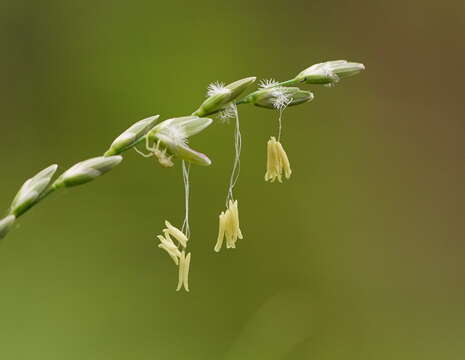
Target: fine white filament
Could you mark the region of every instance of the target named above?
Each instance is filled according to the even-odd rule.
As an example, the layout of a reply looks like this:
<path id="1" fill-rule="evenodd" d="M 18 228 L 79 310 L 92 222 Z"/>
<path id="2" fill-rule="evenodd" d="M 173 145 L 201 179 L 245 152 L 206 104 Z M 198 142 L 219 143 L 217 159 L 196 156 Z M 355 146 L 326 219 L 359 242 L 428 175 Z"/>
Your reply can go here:
<path id="1" fill-rule="evenodd" d="M 238 116 L 237 106 L 233 103 L 232 108 L 234 112 L 236 121 L 235 124 L 234 143 L 235 153 L 235 157 L 229 185 L 228 190 L 226 201 L 226 208 L 230 200 L 232 201 L 234 200 L 233 191 L 239 177 L 240 171 L 240 157 L 242 145 L 242 139 L 240 129 L 239 114 Z"/>
<path id="2" fill-rule="evenodd" d="M 181 231 L 185 234 L 187 238 L 190 238 L 189 211 L 189 207 L 190 189 L 190 182 L 189 178 L 190 172 L 190 168 L 191 164 L 189 162 L 186 166 L 186 162 L 184 159 L 182 162 L 182 170 L 184 186 L 185 194 L 185 216 L 182 227 Z"/>

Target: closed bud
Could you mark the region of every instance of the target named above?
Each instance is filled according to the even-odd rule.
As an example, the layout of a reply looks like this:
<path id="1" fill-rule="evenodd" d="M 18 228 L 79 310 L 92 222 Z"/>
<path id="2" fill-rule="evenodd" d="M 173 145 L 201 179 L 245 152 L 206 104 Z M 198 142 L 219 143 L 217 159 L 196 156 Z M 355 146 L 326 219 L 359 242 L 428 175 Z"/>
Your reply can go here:
<path id="1" fill-rule="evenodd" d="M 272 87 L 268 88 L 265 88 L 254 93 L 247 101 L 252 103 L 257 106 L 272 109 L 282 109 L 288 106 L 292 106 L 304 103 L 313 100 L 314 97 L 312 92 L 302 90 L 296 87 Z"/>
<path id="2" fill-rule="evenodd" d="M 33 177 L 27 180 L 23 185 L 15 197 L 10 207 L 10 214 L 14 214 L 15 216 L 19 216 L 22 214 L 35 204 L 37 200 L 41 194 L 49 184 L 52 178 L 58 167 L 57 165 L 51 165 L 37 174 Z"/>
<path id="3" fill-rule="evenodd" d="M 0 220 L 0 240 L 4 238 L 11 229 L 16 219 L 15 215 L 9 215 L 4 218 Z"/>
<path id="4" fill-rule="evenodd" d="M 107 156 L 116 155 L 132 147 L 154 127 L 160 115 L 156 115 L 139 121 L 134 124 L 125 131 L 114 140 L 109 149 L 104 155 Z"/>
<path id="5" fill-rule="evenodd" d="M 117 156 L 99 157 L 86 160 L 73 166 L 60 176 L 53 185 L 54 188 L 65 187 L 70 187 L 80 185 L 91 181 L 109 171 L 123 160 L 122 156 L 116 155 Z"/>
<path id="6" fill-rule="evenodd" d="M 337 82 L 341 79 L 355 75 L 365 69 L 365 67 L 362 63 L 349 62 L 345 60 L 338 60 L 336 61 L 329 61 L 322 63 L 316 64 L 306 69 L 296 76 L 295 80 L 311 84 L 333 84 Z"/>
<path id="7" fill-rule="evenodd" d="M 187 161 L 195 165 L 206 166 L 211 166 L 211 161 L 208 156 L 195 150 L 184 144 L 176 146 L 172 151 L 179 158 Z"/>
<path id="8" fill-rule="evenodd" d="M 197 116 L 186 116 L 166 120 L 154 127 L 149 136 L 159 133 L 164 133 L 174 138 L 181 139 L 186 139 L 191 136 L 195 135 L 202 131 L 212 124 L 213 120 L 209 118 L 201 118 Z"/>
<path id="9" fill-rule="evenodd" d="M 206 116 L 217 112 L 225 108 L 227 104 L 233 101 L 247 89 L 251 84 L 255 82 L 256 77 L 249 77 L 234 82 L 226 85 L 219 83 L 214 83 L 210 85 L 208 89 L 207 98 L 202 104 L 197 111 L 194 112 L 193 115 L 202 116 Z"/>

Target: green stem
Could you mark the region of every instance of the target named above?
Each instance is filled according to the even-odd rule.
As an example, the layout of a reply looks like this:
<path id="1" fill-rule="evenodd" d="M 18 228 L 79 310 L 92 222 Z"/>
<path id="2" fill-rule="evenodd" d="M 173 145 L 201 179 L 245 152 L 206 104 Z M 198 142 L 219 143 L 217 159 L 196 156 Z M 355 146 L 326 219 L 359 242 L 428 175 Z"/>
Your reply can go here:
<path id="1" fill-rule="evenodd" d="M 282 86 L 287 87 L 297 85 L 301 83 L 302 82 L 301 80 L 291 79 L 277 84 L 272 87 Z"/>

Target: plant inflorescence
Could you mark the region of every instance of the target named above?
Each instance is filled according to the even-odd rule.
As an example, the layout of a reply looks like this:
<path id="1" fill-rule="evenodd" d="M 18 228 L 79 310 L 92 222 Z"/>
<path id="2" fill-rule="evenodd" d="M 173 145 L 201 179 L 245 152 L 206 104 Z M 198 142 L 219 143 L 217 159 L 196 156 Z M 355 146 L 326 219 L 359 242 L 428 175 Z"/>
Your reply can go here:
<path id="1" fill-rule="evenodd" d="M 166 228 L 157 237 L 160 241 L 159 247 L 167 252 L 178 268 L 178 291 L 182 288 L 189 292 L 188 278 L 191 256 L 187 249 L 190 236 L 189 217 L 189 172 L 191 164 L 205 166 L 212 165 L 208 156 L 193 149 L 188 144 L 188 138 L 205 130 L 213 121 L 212 117 L 224 120 L 235 119 L 234 141 L 235 155 L 226 196 L 226 210 L 219 214 L 219 234 L 214 250 L 219 253 L 226 238 L 226 249 L 236 247 L 237 240 L 243 238 L 239 223 L 238 201 L 234 196 L 234 189 L 239 178 L 242 141 L 239 118 L 238 105 L 251 104 L 260 107 L 278 111 L 278 135 L 270 137 L 267 146 L 267 159 L 265 181 L 282 182 L 283 178 L 289 179 L 292 173 L 288 157 L 281 143 L 282 123 L 283 112 L 287 107 L 302 104 L 313 100 L 314 96 L 311 91 L 303 90 L 298 86 L 319 84 L 332 87 L 342 79 L 355 75 L 364 70 L 364 64 L 339 60 L 316 64 L 306 69 L 290 80 L 279 82 L 273 79 L 261 81 L 258 89 L 245 96 L 240 96 L 256 81 L 255 77 L 243 78 L 227 85 L 217 81 L 209 85 L 206 99 L 192 115 L 168 119 L 158 123 L 159 115 L 152 116 L 135 123 L 115 139 L 103 155 L 77 163 L 52 181 L 59 166 L 52 165 L 39 172 L 23 184 L 13 200 L 5 217 L 0 220 L 0 239 L 4 238 L 16 223 L 17 219 L 49 195 L 60 189 L 85 184 L 106 173 L 122 162 L 124 152 L 133 149 L 145 157 L 155 157 L 162 167 L 173 167 L 175 159 L 181 159 L 185 193 L 185 218 L 180 230 L 166 221 Z M 145 152 L 136 148 L 140 144 L 145 145 Z"/>

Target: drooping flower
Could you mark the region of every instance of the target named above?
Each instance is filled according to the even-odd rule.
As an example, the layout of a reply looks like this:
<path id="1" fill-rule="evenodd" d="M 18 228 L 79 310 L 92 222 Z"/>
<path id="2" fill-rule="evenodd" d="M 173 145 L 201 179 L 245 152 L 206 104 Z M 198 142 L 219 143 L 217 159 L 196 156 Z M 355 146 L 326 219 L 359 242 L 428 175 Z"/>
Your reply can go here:
<path id="1" fill-rule="evenodd" d="M 226 210 L 219 215 L 219 232 L 216 244 L 214 250 L 218 253 L 221 249 L 225 238 L 226 240 L 226 248 L 228 249 L 236 247 L 236 243 L 238 239 L 243 239 L 243 236 L 240 227 L 238 209 L 238 202 L 236 199 L 235 201 L 229 200 L 228 205 Z"/>
<path id="2" fill-rule="evenodd" d="M 286 153 L 280 142 L 275 139 L 275 137 L 271 137 L 267 144 L 267 170 L 265 176 L 265 181 L 273 182 L 277 179 L 281 184 L 283 175 L 283 173 L 287 180 L 291 177 L 292 171 L 290 167 L 290 163 Z"/>

